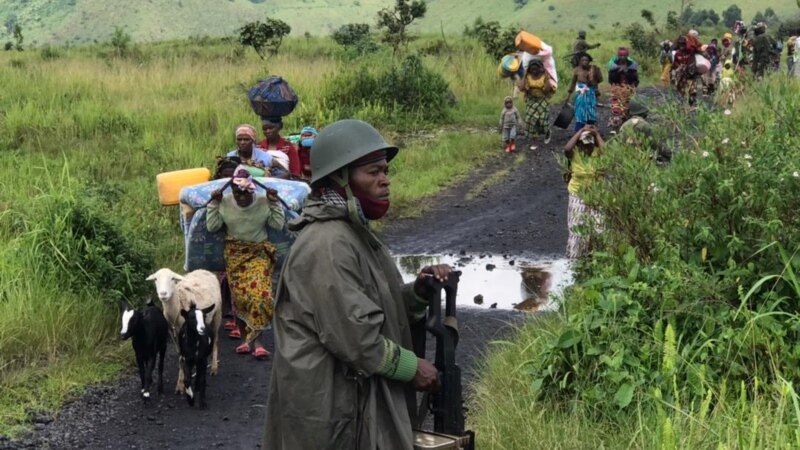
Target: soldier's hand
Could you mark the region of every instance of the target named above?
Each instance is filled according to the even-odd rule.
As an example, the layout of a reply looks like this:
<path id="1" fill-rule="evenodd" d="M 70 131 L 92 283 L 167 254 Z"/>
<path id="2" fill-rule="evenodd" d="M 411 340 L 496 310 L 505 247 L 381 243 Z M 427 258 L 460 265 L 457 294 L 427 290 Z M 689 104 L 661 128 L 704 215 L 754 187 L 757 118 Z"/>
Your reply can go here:
<path id="1" fill-rule="evenodd" d="M 431 363 L 424 359 L 418 359 L 418 364 L 417 371 L 412 381 L 415 388 L 419 391 L 435 391 L 439 389 L 438 369 Z"/>
<path id="2" fill-rule="evenodd" d="M 439 264 L 441 265 L 427 266 L 422 269 L 415 282 L 414 290 L 417 295 L 425 299 L 429 299 L 432 294 L 432 290 L 425 281 L 425 279 L 432 276 L 439 282 L 446 282 L 452 269 L 449 265 L 445 264 Z"/>

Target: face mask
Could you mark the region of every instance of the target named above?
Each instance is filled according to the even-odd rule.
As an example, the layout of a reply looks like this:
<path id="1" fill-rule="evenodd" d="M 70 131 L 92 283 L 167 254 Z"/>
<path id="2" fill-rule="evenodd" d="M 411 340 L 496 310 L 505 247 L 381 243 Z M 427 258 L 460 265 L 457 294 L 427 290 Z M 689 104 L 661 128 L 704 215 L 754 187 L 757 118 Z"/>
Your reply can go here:
<path id="1" fill-rule="evenodd" d="M 301 146 L 305 147 L 306 148 L 310 148 L 312 147 L 315 140 L 313 137 L 308 137 L 310 138 L 303 138 L 300 142 Z"/>
<path id="2" fill-rule="evenodd" d="M 358 199 L 365 217 L 370 220 L 377 220 L 385 216 L 390 206 L 390 200 L 375 200 L 371 198 L 364 192 L 351 185 L 351 188 L 354 196 Z"/>

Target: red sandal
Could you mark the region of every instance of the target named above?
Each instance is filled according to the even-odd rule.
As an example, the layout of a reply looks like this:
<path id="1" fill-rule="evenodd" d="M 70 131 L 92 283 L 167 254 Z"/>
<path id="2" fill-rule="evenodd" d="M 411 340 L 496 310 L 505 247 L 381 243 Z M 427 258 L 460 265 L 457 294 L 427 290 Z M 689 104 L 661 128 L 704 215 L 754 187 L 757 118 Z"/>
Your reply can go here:
<path id="1" fill-rule="evenodd" d="M 257 347 L 252 353 L 253 356 L 257 359 L 263 359 L 267 358 L 270 354 L 265 348 L 261 347 Z"/>
<path id="2" fill-rule="evenodd" d="M 230 331 L 228 336 L 232 339 L 240 339 L 241 337 L 241 333 L 239 329 L 234 329 Z"/>
<path id="3" fill-rule="evenodd" d="M 250 352 L 250 344 L 248 343 L 244 343 L 235 348 L 235 352 L 238 354 L 242 354 L 242 355 L 251 353 Z"/>
<path id="4" fill-rule="evenodd" d="M 231 319 L 225 322 L 224 327 L 225 330 L 233 330 L 237 328 L 237 326 L 236 321 Z"/>

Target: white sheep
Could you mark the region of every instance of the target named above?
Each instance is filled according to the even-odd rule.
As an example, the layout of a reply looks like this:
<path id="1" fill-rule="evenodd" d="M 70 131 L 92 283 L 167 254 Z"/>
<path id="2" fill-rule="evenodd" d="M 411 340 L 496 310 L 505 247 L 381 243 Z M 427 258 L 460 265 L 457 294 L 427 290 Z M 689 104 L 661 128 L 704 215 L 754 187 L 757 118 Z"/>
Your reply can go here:
<path id="1" fill-rule="evenodd" d="M 167 268 L 162 268 L 147 277 L 147 281 L 155 281 L 157 294 L 163 305 L 162 311 L 170 326 L 170 331 L 178 353 L 180 355 L 177 337 L 184 320 L 181 314 L 180 310 L 188 310 L 192 301 L 200 310 L 212 305 L 216 306 L 211 314 L 205 317 L 206 326 L 210 328 L 213 339 L 212 360 L 210 374 L 216 376 L 218 369 L 218 354 L 219 330 L 222 319 L 222 304 L 220 283 L 216 275 L 206 270 L 196 270 L 182 276 Z M 184 394 L 185 390 L 183 365 L 179 363 L 178 381 L 176 387 L 176 393 Z"/>

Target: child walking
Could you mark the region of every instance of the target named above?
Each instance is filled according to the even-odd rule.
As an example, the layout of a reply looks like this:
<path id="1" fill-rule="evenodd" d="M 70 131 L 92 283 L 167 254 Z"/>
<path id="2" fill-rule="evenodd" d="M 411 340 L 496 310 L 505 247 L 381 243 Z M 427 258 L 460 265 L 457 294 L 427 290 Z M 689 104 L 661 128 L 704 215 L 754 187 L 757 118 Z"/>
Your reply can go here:
<path id="1" fill-rule="evenodd" d="M 500 121 L 500 127 L 502 135 L 502 138 L 505 144 L 505 153 L 513 153 L 516 149 L 515 141 L 517 132 L 517 128 L 521 120 L 520 115 L 516 107 L 514 107 L 512 97 L 508 96 L 504 98 L 504 107 L 501 112 Z"/>

